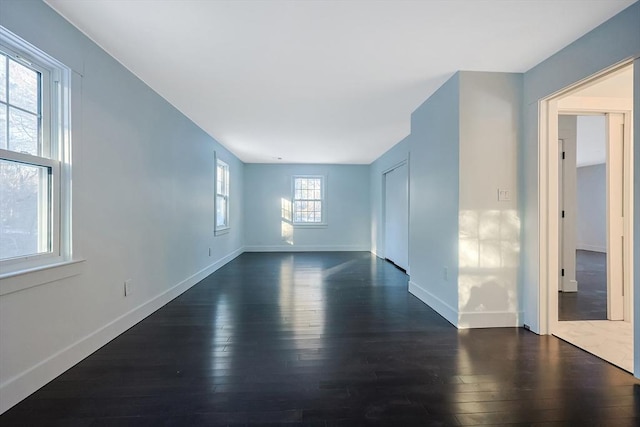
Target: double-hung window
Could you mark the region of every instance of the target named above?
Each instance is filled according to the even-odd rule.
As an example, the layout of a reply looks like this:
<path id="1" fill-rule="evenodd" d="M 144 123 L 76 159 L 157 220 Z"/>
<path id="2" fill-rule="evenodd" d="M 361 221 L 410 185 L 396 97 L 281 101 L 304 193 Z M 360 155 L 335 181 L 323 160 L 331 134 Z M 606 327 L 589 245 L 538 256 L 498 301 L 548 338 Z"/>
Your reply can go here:
<path id="1" fill-rule="evenodd" d="M 61 94 L 62 83 L 66 76 L 60 64 L 0 27 L 0 274 L 61 261 L 70 251 L 68 241 L 65 237 L 69 224 L 62 224 L 62 217 L 68 213 L 67 205 L 62 202 L 62 175 L 68 176 L 63 160 L 68 148 L 65 125 L 67 118 L 64 114 L 66 107 Z"/>
<path id="2" fill-rule="evenodd" d="M 326 225 L 326 217 L 325 208 L 326 204 L 324 199 L 325 189 L 325 181 L 323 176 L 293 176 L 293 225 Z"/>
<path id="3" fill-rule="evenodd" d="M 218 159 L 216 162 L 216 196 L 215 207 L 216 215 L 215 222 L 216 224 L 215 228 L 216 232 L 222 232 L 229 229 L 229 165 Z"/>

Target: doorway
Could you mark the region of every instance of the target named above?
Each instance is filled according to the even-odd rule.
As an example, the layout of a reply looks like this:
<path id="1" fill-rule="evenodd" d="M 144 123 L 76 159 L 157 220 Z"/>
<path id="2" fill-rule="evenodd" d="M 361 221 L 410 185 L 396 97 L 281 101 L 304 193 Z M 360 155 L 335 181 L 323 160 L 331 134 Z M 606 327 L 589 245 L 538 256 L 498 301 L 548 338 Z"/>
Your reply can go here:
<path id="1" fill-rule="evenodd" d="M 384 231 L 385 241 L 385 259 L 391 262 L 407 273 L 409 267 L 408 262 L 408 232 L 409 224 L 408 167 L 406 162 L 405 161 L 384 173 L 385 209 Z"/>
<path id="2" fill-rule="evenodd" d="M 633 356 L 632 229 L 633 163 L 632 158 L 633 64 L 626 64 L 566 90 L 541 102 L 540 141 L 540 233 L 541 320 L 547 331 L 624 369 L 633 372 Z M 594 298 L 590 307 L 580 307 L 578 301 L 590 295 Z M 579 143 L 586 138 L 594 141 L 588 142 Z"/>
<path id="3" fill-rule="evenodd" d="M 608 189 L 607 171 L 619 174 L 623 171 L 615 162 L 607 161 L 608 128 L 607 124 L 609 119 L 605 114 L 579 115 L 559 114 L 558 129 L 560 154 L 560 189 L 561 213 L 560 230 L 561 240 L 560 263 L 561 271 L 559 284 L 558 321 L 603 320 L 612 319 L 617 313 L 608 313 L 608 301 L 616 292 L 607 292 L 608 286 L 614 286 L 608 279 L 607 257 L 620 255 L 616 252 L 607 251 L 607 206 L 614 206 L 621 201 L 614 200 L 608 205 L 608 197 L 616 198 L 623 193 L 623 189 Z M 623 184 L 623 179 L 613 179 L 610 185 Z M 622 268 L 623 263 L 609 262 L 612 266 Z M 620 271 L 613 276 L 621 276 Z"/>

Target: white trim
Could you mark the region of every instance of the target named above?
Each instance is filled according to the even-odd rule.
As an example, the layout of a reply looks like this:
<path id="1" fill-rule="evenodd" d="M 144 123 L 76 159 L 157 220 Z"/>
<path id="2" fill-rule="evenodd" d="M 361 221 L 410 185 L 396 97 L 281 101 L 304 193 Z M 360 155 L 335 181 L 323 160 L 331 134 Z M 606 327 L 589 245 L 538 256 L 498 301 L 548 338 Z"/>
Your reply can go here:
<path id="1" fill-rule="evenodd" d="M 40 116 L 42 133 L 38 155 L 34 156 L 5 150 L 1 150 L 0 157 L 9 161 L 49 168 L 49 193 L 41 195 L 41 201 L 50 201 L 50 203 L 38 203 L 41 207 L 45 204 L 49 215 L 39 215 L 40 221 L 39 229 L 47 229 L 46 235 L 40 234 L 39 239 L 45 239 L 48 246 L 48 251 L 9 259 L 0 260 L 1 270 L 21 272 L 40 266 L 57 266 L 62 262 L 72 260 L 71 233 L 71 193 L 70 110 L 70 69 L 38 48 L 23 40 L 0 25 L 0 42 L 3 52 L 11 59 L 41 74 L 39 92 L 40 104 L 38 109 Z M 39 246 L 45 247 L 43 240 Z"/>
<path id="2" fill-rule="evenodd" d="M 218 157 L 216 152 L 214 152 L 215 171 L 214 190 L 215 195 L 214 200 L 214 235 L 220 235 L 228 233 L 230 228 L 230 196 L 230 169 L 229 165 Z M 218 197 L 222 197 L 225 201 L 224 224 L 218 227 Z M 224 177 L 224 184 L 222 189 L 223 193 L 218 193 L 218 182 L 222 179 L 218 174 L 218 169 L 219 167 L 223 169 Z"/>
<path id="3" fill-rule="evenodd" d="M 65 261 L 53 264 L 49 264 L 32 268 L 27 270 L 15 271 L 0 275 L 0 296 L 30 288 L 50 283 L 81 274 L 83 270 L 85 260 L 79 259 L 80 260 Z"/>
<path id="4" fill-rule="evenodd" d="M 360 251 L 371 252 L 370 246 L 366 245 L 287 245 L 275 245 L 261 246 L 256 245 L 252 246 L 245 246 L 245 252 L 325 252 L 330 251 L 334 252 L 349 251 Z"/>
<path id="5" fill-rule="evenodd" d="M 408 288 L 409 292 L 435 311 L 446 320 L 456 327 L 458 326 L 458 311 L 413 281 L 409 281 Z"/>
<path id="6" fill-rule="evenodd" d="M 410 260 L 411 220 L 410 216 L 411 210 L 411 184 L 410 157 L 410 153 L 407 151 L 407 156 L 403 159 L 392 166 L 384 170 L 381 175 L 381 201 L 380 212 L 382 220 L 380 231 L 381 250 L 382 256 L 378 256 L 383 259 L 386 259 L 386 245 L 387 241 L 386 228 L 386 218 L 387 214 L 386 203 L 386 188 L 387 174 L 392 171 L 406 165 L 407 169 L 407 254 L 407 265 L 405 271 L 407 275 L 410 275 Z"/>
<path id="7" fill-rule="evenodd" d="M 523 317 L 522 312 L 515 312 L 500 311 L 496 312 L 459 312 L 458 329 L 484 328 L 507 327 L 519 327 L 523 325 L 522 321 Z"/>
<path id="8" fill-rule="evenodd" d="M 559 278 L 559 217 L 560 211 L 558 194 L 559 188 L 559 152 L 555 149 L 551 149 L 552 145 L 551 141 L 558 141 L 558 120 L 560 100 L 571 95 L 579 90 L 594 84 L 604 76 L 609 76 L 632 64 L 632 61 L 626 60 L 542 99 L 538 103 L 539 108 L 538 127 L 538 210 L 539 228 L 538 232 L 539 268 L 539 329 L 538 334 L 552 334 L 558 322 L 557 317 Z M 604 101 L 586 107 L 584 111 L 599 114 L 611 112 Z M 576 105 L 565 103 L 562 110 L 563 114 L 579 113 Z M 611 106 L 614 110 L 620 107 L 619 103 Z"/>
<path id="9" fill-rule="evenodd" d="M 562 114 L 583 115 L 601 115 L 602 111 L 613 112 L 625 112 L 633 110 L 633 103 L 632 99 L 604 97 L 584 97 L 570 96 L 558 101 L 558 109 L 562 110 Z"/>
<path id="10" fill-rule="evenodd" d="M 214 231 L 214 235 L 217 236 L 228 234 L 230 232 L 231 228 L 227 226 L 227 227 L 217 229 Z"/>
<path id="11" fill-rule="evenodd" d="M 583 244 L 577 244 L 577 248 L 575 249 L 582 250 L 596 252 L 606 253 L 606 247 L 599 246 L 595 245 Z"/>
<path id="12" fill-rule="evenodd" d="M 291 182 L 291 225 L 295 228 L 326 228 L 328 224 L 327 192 L 326 188 L 327 184 L 327 175 L 293 175 Z M 317 201 L 317 199 L 295 199 L 295 185 L 296 179 L 320 179 L 321 183 L 321 196 L 320 200 L 321 206 L 321 222 L 295 222 L 295 202 L 298 200 L 302 200 Z"/>
<path id="13" fill-rule="evenodd" d="M 402 166 L 407 165 L 408 167 L 408 159 L 404 159 L 394 165 L 382 171 L 382 174 L 385 175 L 390 172 Z"/>
<path id="14" fill-rule="evenodd" d="M 115 319 L 28 369 L 0 384 L 0 414 L 4 412 L 100 348 L 199 282 L 244 252 L 244 248 L 239 248 L 205 268 L 201 270 L 170 288 Z"/>
<path id="15" fill-rule="evenodd" d="M 567 279 L 569 278 L 563 278 L 563 280 L 561 284 L 562 289 L 560 290 L 564 293 L 571 292 L 577 292 L 578 290 L 578 284 L 577 280 Z"/>

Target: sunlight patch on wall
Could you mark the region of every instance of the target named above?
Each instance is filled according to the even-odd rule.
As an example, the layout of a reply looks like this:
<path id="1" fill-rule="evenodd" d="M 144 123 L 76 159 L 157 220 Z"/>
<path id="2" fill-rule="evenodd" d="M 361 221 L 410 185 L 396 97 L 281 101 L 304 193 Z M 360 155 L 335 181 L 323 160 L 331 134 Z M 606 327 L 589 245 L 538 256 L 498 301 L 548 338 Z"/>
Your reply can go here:
<path id="1" fill-rule="evenodd" d="M 520 221 L 516 210 L 461 210 L 459 214 L 459 268 L 458 283 L 460 312 L 513 312 L 517 310 L 517 270 L 519 262 L 520 240 Z"/>
<path id="2" fill-rule="evenodd" d="M 281 198 L 281 237 L 283 241 L 290 245 L 294 245 L 294 229 L 292 223 L 292 205 L 291 201 L 285 198 Z"/>

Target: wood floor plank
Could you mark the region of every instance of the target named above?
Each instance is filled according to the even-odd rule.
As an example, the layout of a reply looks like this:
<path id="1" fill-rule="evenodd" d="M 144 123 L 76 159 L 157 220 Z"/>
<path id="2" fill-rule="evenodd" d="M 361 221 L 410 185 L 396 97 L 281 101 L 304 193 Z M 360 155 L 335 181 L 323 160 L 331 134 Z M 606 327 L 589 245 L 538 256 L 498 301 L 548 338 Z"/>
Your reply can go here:
<path id="1" fill-rule="evenodd" d="M 50 425 L 93 426 L 253 425 L 330 426 L 389 425 L 398 426 L 455 426 L 459 425 L 622 426 L 640 425 L 640 383 L 626 372 L 551 336 L 539 336 L 518 327 L 459 331 L 408 292 L 406 274 L 366 252 L 339 253 L 247 253 L 240 256 L 0 416 L 0 426 Z"/>

